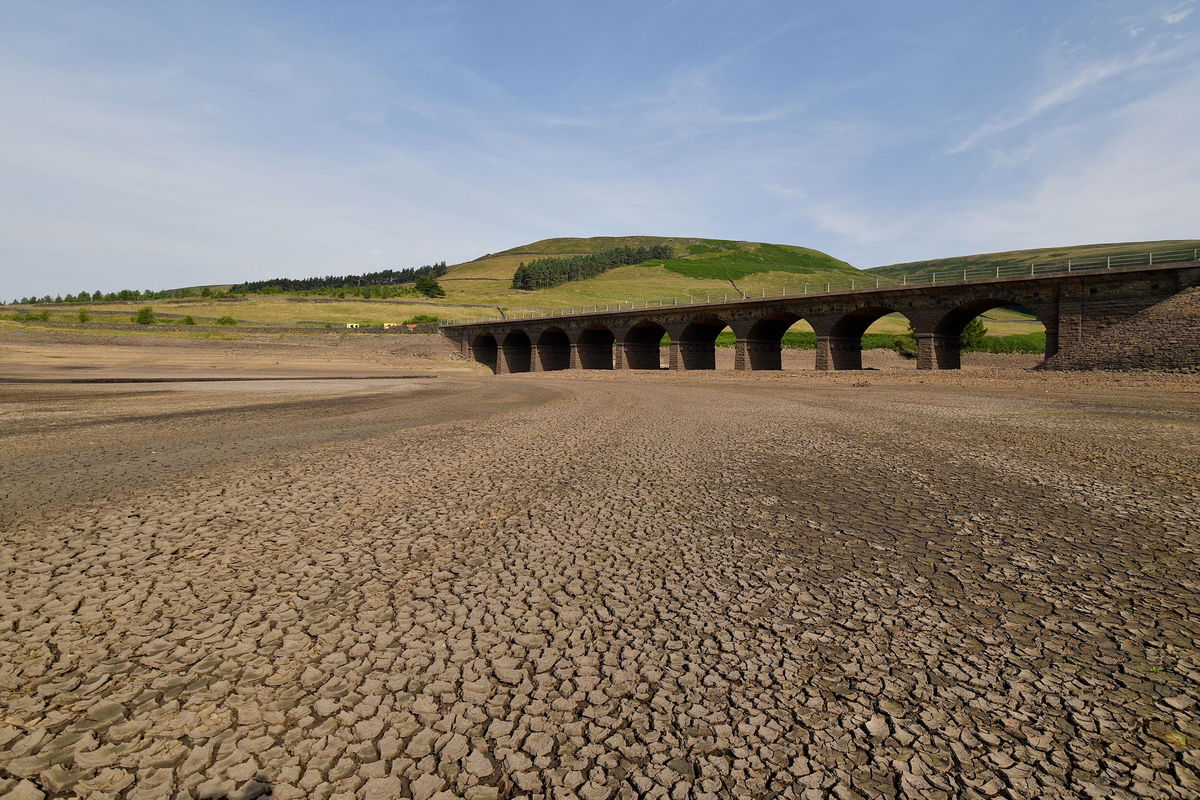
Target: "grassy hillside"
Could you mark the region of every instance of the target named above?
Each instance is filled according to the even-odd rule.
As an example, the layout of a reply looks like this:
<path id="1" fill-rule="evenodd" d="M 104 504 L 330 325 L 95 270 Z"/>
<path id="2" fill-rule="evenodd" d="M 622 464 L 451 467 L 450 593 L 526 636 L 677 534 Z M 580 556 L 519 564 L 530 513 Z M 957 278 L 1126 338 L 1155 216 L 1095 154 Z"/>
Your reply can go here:
<path id="1" fill-rule="evenodd" d="M 1132 255 L 1173 250 L 1200 248 L 1200 239 L 1187 239 L 1097 244 L 1009 251 L 900 263 L 865 269 L 868 274 L 894 278 L 907 274 L 910 280 L 926 280 L 934 271 L 950 276 L 953 271 L 966 268 L 971 270 L 991 268 L 998 266 L 1063 261 L 1069 259 L 1084 259 L 1111 256 Z"/>
<path id="2" fill-rule="evenodd" d="M 450 321 L 505 315 L 531 309 L 566 310 L 623 302 L 696 302 L 792 291 L 823 290 L 825 282 L 843 285 L 856 277 L 869 285 L 877 276 L 920 275 L 939 270 L 1075 258 L 1200 246 L 1200 239 L 1096 245 L 996 253 L 891 265 L 863 271 L 824 253 L 799 246 L 697 238 L 632 236 L 628 237 L 559 238 L 543 240 L 450 266 L 440 279 L 446 298 L 409 297 L 386 299 L 339 298 L 309 294 L 275 294 L 78 303 L 0 307 L 0 317 L 10 320 L 47 312 L 53 322 L 76 322 L 80 308 L 87 308 L 93 322 L 128 322 L 137 309 L 150 304 L 164 323 L 177 322 L 189 314 L 199 326 L 208 325 L 227 315 L 241 324 L 300 325 L 401 322 L 422 314 Z M 622 246 L 644 247 L 668 243 L 675 256 L 612 269 L 598 276 L 533 291 L 511 289 L 512 276 L 521 262 L 540 258 L 589 254 Z M 988 312 L 984 320 L 993 337 L 1039 332 L 1042 326 L 1029 316 L 999 309 Z M 903 334 L 908 322 L 898 315 L 888 315 L 871 326 L 872 333 Z M 807 327 L 800 322 L 795 329 L 802 333 Z M 229 288 L 209 287 L 213 292 Z"/>
<path id="3" fill-rule="evenodd" d="M 862 273 L 850 265 L 822 252 L 796 246 L 697 238 L 632 236 L 548 239 L 485 256 L 453 267 L 440 280 L 450 302 L 488 304 L 508 307 L 567 308 L 619 302 L 721 297 L 728 291 L 733 298 L 741 291 L 752 294 L 827 281 L 843 282 Z M 540 258 L 589 254 L 622 246 L 647 246 L 666 243 L 675 250 L 675 258 L 613 269 L 595 278 L 534 291 L 513 290 L 510 286 L 513 274 L 520 263 Z"/>
<path id="4" fill-rule="evenodd" d="M 208 297 L 53 304 L 51 321 L 75 321 L 80 307 L 87 307 L 94 322 L 126 322 L 139 307 L 152 306 L 166 324 L 190 314 L 200 326 L 229 315 L 242 324 L 330 324 L 400 322 L 419 314 L 455 321 L 530 309 L 566 310 L 614 303 L 718 300 L 787 290 L 802 291 L 804 283 L 817 287 L 826 282 L 843 283 L 864 273 L 822 252 L 797 246 L 696 238 L 634 236 L 546 239 L 451 266 L 439 280 L 446 293 L 446 298 L 365 299 L 286 293 L 254 294 L 233 298 Z M 513 274 L 522 262 L 540 258 L 589 254 L 622 246 L 647 246 L 655 244 L 670 244 L 675 257 L 616 268 L 590 279 L 573 281 L 551 288 L 529 291 L 512 289 Z M 0 313 L 11 317 L 18 310 L 0 306 Z M 207 287 L 214 292 L 228 291 L 228 285 Z M 41 307 L 26 305 L 24 311 Z"/>

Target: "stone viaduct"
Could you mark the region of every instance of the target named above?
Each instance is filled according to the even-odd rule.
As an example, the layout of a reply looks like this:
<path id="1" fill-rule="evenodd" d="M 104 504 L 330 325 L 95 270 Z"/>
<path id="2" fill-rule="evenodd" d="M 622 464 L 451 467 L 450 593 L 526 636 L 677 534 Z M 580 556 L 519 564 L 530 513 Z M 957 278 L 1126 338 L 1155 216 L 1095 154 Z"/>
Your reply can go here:
<path id="1" fill-rule="evenodd" d="M 1002 306 L 1018 306 L 1035 315 L 1047 329 L 1046 367 L 1054 367 L 1056 354 L 1068 353 L 1101 336 L 1121 338 L 1124 323 L 1183 292 L 1200 298 L 1200 263 L 1189 250 L 1187 261 L 1110 269 L 1100 269 L 793 296 L 610 311 L 442 326 L 442 333 L 457 344 L 462 354 L 500 373 L 573 369 L 715 369 L 715 337 L 728 326 L 736 336 L 735 369 L 774 370 L 781 369 L 781 337 L 796 321 L 805 320 L 816 332 L 816 369 L 823 370 L 861 369 L 861 336 L 872 323 L 891 312 L 904 313 L 917 333 L 919 369 L 957 369 L 960 365 L 960 333 L 977 314 Z M 1115 340 L 1116 351 L 1129 354 L 1115 369 L 1200 369 L 1200 332 L 1194 328 L 1176 340 L 1140 348 Z M 669 334 L 669 358 L 661 364 L 660 340 Z M 1087 364 L 1060 358 L 1066 368 L 1088 368 Z M 1136 336 L 1154 336 L 1153 326 L 1141 325 Z"/>

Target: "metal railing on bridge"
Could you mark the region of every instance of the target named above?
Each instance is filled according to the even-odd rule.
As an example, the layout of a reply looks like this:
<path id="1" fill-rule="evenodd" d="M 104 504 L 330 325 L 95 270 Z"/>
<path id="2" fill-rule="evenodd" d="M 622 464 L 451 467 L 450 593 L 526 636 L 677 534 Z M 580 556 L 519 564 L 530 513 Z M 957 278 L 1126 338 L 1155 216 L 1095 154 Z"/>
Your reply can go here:
<path id="1" fill-rule="evenodd" d="M 443 324 L 442 327 L 519 320 L 558 318 L 610 312 L 711 305 L 720 303 L 793 298 L 910 287 L 916 288 L 968 283 L 979 281 L 1075 272 L 1090 272 L 1200 261 L 1200 248 L 1195 248 L 1038 262 L 938 269 L 893 277 L 865 275 L 842 281 L 807 282 L 777 291 L 706 293 L 702 299 L 695 295 L 667 300 L 626 301 L 581 308 L 543 309 L 511 309 L 502 317 L 483 317 Z"/>

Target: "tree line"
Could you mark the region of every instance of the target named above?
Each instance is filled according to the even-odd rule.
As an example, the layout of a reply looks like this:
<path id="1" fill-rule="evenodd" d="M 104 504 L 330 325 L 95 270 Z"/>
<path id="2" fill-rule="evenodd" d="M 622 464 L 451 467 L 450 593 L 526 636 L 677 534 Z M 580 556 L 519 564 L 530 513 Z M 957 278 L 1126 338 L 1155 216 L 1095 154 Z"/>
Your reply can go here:
<path id="1" fill-rule="evenodd" d="M 194 298 L 217 298 L 228 297 L 228 293 L 212 290 L 208 287 L 197 289 L 147 290 L 126 289 L 107 293 L 97 290 L 93 292 L 82 291 L 77 294 L 32 296 L 12 300 L 12 304 L 42 304 L 96 302 L 107 301 L 135 302 L 140 300 Z"/>
<path id="2" fill-rule="evenodd" d="M 436 264 L 398 270 L 385 270 L 353 275 L 315 277 L 299 279 L 277 278 L 264 281 L 245 282 L 231 287 L 227 292 L 214 290 L 209 287 L 162 290 L 148 290 L 126 289 L 111 292 L 83 291 L 77 294 L 30 296 L 12 300 L 12 304 L 41 304 L 113 301 L 130 302 L 149 300 L 197 298 L 225 298 L 252 293 L 269 294 L 308 291 L 318 294 L 382 299 L 420 294 L 430 297 L 441 297 L 445 294 L 435 279 L 447 272 L 447 263 L 443 261 Z M 401 287 L 396 284 L 414 284 L 414 287 Z"/>
<path id="3" fill-rule="evenodd" d="M 669 259 L 673 257 L 673 249 L 668 245 L 653 245 L 646 247 L 633 247 L 625 246 L 602 251 L 592 254 L 562 257 L 549 257 L 521 263 L 514 274 L 511 288 L 529 290 L 553 287 L 566 282 L 594 277 L 612 268 L 640 263 L 654 259 Z"/>
<path id="4" fill-rule="evenodd" d="M 431 265 L 397 270 L 389 269 L 359 274 L 302 278 L 303 279 L 277 278 L 261 281 L 246 282 L 233 286 L 229 291 L 234 294 L 249 293 L 276 293 L 302 291 L 318 289 L 351 289 L 360 287 L 393 286 L 399 284 L 413 283 L 424 277 L 438 278 L 447 271 L 446 261 Z"/>

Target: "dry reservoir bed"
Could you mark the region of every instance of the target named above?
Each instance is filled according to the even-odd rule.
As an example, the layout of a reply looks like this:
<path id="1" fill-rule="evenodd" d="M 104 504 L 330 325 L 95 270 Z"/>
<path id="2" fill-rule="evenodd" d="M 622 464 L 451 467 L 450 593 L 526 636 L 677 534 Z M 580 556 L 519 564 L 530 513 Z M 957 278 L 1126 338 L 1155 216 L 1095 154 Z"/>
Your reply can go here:
<path id="1" fill-rule="evenodd" d="M 914 373 L 450 376 L 416 383 L 290 384 L 285 387 L 1 386 L 3 531 L 0 548 L 0 796 L 114 798 L 239 797 L 328 798 L 1097 797 L 1200 797 L 1200 624 L 1196 597 L 1200 535 L 1200 387 L 1194 379 L 1044 375 L 997 368 L 952 375 Z"/>

